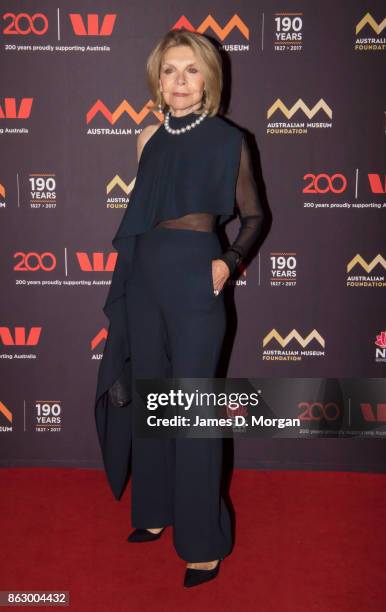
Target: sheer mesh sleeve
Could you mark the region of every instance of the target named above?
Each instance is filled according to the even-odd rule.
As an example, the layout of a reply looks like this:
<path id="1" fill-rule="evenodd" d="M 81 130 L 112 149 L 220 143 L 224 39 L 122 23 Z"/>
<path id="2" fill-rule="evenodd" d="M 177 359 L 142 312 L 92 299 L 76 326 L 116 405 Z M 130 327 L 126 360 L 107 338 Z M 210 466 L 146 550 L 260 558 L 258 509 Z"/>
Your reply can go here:
<path id="1" fill-rule="evenodd" d="M 235 272 L 239 264 L 248 254 L 251 248 L 255 243 L 260 234 L 264 215 L 262 206 L 258 194 L 256 182 L 254 178 L 250 153 L 248 145 L 243 135 L 241 150 L 239 170 L 236 187 L 236 200 L 238 206 L 241 226 L 235 240 L 219 258 L 223 260 L 228 266 L 232 275 Z"/>

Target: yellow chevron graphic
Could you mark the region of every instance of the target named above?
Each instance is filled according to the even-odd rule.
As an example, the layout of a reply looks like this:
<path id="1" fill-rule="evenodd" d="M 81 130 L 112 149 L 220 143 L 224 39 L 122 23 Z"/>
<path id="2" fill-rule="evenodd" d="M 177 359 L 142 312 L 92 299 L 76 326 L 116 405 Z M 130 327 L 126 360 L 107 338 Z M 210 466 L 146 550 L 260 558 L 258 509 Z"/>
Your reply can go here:
<path id="1" fill-rule="evenodd" d="M 5 198 L 6 192 L 5 187 L 4 185 L 0 183 L 0 197 L 1 195 L 4 199 Z"/>
<path id="2" fill-rule="evenodd" d="M 13 420 L 13 416 L 9 409 L 5 406 L 3 402 L 0 401 L 0 411 L 11 424 Z"/>
<path id="3" fill-rule="evenodd" d="M 376 265 L 379 264 L 386 270 L 386 261 L 383 256 L 379 254 L 368 264 L 359 253 L 347 264 L 347 272 L 350 272 L 355 265 L 357 264 L 361 265 L 364 270 L 368 273 L 371 272 Z"/>
<path id="4" fill-rule="evenodd" d="M 386 25 L 386 18 L 383 19 L 380 24 L 377 24 L 377 23 L 374 19 L 370 13 L 366 13 L 366 15 L 360 20 L 356 26 L 356 28 L 355 33 L 358 34 L 365 26 L 367 23 L 373 29 L 375 33 L 379 35 Z"/>
<path id="5" fill-rule="evenodd" d="M 310 119 L 320 110 L 324 110 L 324 111 L 329 118 L 332 119 L 332 110 L 323 99 L 319 100 L 312 109 L 309 109 L 307 105 L 299 98 L 296 102 L 290 109 L 279 99 L 268 109 L 267 114 L 268 119 L 273 115 L 276 110 L 281 110 L 284 115 L 289 119 L 296 113 L 299 109 L 303 111 L 306 116 Z"/>
<path id="6" fill-rule="evenodd" d="M 106 189 L 106 193 L 108 194 L 113 190 L 115 186 L 117 186 L 127 195 L 132 192 L 135 182 L 136 178 L 135 178 L 128 184 L 125 183 L 119 176 L 120 175 L 115 175 L 112 180 L 108 183 Z"/>
<path id="7" fill-rule="evenodd" d="M 309 344 L 313 339 L 317 340 L 324 349 L 325 345 L 325 342 L 322 336 L 315 329 L 311 331 L 305 339 L 294 329 L 284 338 L 278 333 L 275 328 L 268 333 L 263 340 L 263 347 L 267 345 L 272 339 L 276 339 L 279 344 L 283 347 L 287 345 L 292 339 L 296 339 L 303 348 Z"/>

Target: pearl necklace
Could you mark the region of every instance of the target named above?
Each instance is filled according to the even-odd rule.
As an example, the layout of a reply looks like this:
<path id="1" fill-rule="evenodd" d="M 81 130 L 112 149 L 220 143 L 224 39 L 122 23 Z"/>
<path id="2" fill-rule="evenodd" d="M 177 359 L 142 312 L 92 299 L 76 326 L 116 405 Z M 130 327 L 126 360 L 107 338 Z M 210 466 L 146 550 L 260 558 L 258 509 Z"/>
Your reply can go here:
<path id="1" fill-rule="evenodd" d="M 194 121 L 190 124 L 184 127 L 176 129 L 171 128 L 169 125 L 170 111 L 166 113 L 164 122 L 163 124 L 167 132 L 171 134 L 176 134 L 178 135 L 185 132 L 189 131 L 201 123 L 205 118 L 208 114 L 208 110 L 204 110 L 202 114 Z M 178 118 L 180 117 L 175 117 Z"/>

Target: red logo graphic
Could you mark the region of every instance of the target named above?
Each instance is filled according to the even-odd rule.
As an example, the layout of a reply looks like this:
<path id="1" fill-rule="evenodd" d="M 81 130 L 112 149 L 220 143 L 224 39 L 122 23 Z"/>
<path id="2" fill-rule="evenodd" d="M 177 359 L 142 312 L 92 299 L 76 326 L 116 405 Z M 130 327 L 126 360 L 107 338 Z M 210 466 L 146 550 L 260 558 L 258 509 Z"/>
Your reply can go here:
<path id="1" fill-rule="evenodd" d="M 28 35 L 32 33 L 40 36 L 46 33 L 48 29 L 48 19 L 43 13 L 36 13 L 32 15 L 25 13 L 16 14 L 9 12 L 2 15 L 5 22 L 8 18 L 10 22 L 4 29 L 3 34 L 20 35 Z M 40 29 L 36 26 L 40 23 Z"/>
<path id="2" fill-rule="evenodd" d="M 69 16 L 75 36 L 110 36 L 114 27 L 117 14 L 105 14 L 100 27 L 99 25 L 99 20 L 100 16 L 97 14 L 87 14 L 87 27 L 84 21 L 80 14 L 69 14 Z"/>
<path id="3" fill-rule="evenodd" d="M 116 251 L 109 254 L 105 263 L 105 254 L 102 252 L 93 252 L 91 261 L 88 254 L 84 252 L 77 252 L 76 254 L 80 267 L 82 271 L 91 272 L 110 272 L 114 271 L 116 261 L 118 254 Z"/>
<path id="4" fill-rule="evenodd" d="M 22 98 L 20 103 L 18 113 L 16 107 L 16 98 L 4 98 L 4 104 L 0 106 L 0 119 L 25 119 L 29 118 L 32 106 L 33 98 Z"/>
<path id="5" fill-rule="evenodd" d="M 361 409 L 362 415 L 365 421 L 372 422 L 386 422 L 386 403 L 378 403 L 374 409 L 371 404 L 365 403 L 361 405 Z"/>
<path id="6" fill-rule="evenodd" d="M 248 407 L 244 405 L 238 405 L 236 408 L 233 404 L 233 406 L 226 405 L 224 408 L 225 408 L 225 413 L 227 418 L 235 416 L 243 416 L 246 418 L 249 414 Z"/>
<path id="7" fill-rule="evenodd" d="M 382 331 L 381 333 L 376 336 L 375 344 L 381 348 L 386 348 L 386 331 Z"/>
<path id="8" fill-rule="evenodd" d="M 373 173 L 369 173 L 368 176 L 370 186 L 372 193 L 379 194 L 385 194 L 386 192 L 386 175 L 381 176 L 383 175 Z"/>
<path id="9" fill-rule="evenodd" d="M 0 401 L 0 411 L 9 422 L 12 423 L 13 419 L 13 416 L 9 409 L 6 407 L 4 403 Z"/>
<path id="10" fill-rule="evenodd" d="M 151 112 L 161 120 L 161 114 L 153 111 L 149 111 L 146 105 L 137 113 L 131 105 L 125 100 L 121 102 L 115 111 L 111 112 L 101 100 L 97 100 L 86 114 L 86 120 L 87 124 L 90 123 L 95 116 L 100 113 L 107 119 L 110 124 L 114 125 L 123 114 L 128 114 L 138 126 Z"/>
<path id="11" fill-rule="evenodd" d="M 102 328 L 94 338 L 92 339 L 91 344 L 91 350 L 94 350 L 102 341 L 106 340 L 108 335 L 108 330 L 107 332 L 106 328 Z"/>
<path id="12" fill-rule="evenodd" d="M 331 421 L 337 420 L 341 415 L 342 412 L 340 406 L 334 402 L 321 403 L 321 402 L 301 402 L 298 404 L 300 411 L 299 417 L 301 421 L 318 421 L 322 420 Z"/>
<path id="13" fill-rule="evenodd" d="M 31 327 L 27 339 L 26 336 L 26 327 L 15 327 L 13 337 L 9 327 L 0 327 L 0 341 L 6 346 L 27 346 L 33 346 L 37 345 L 39 340 L 42 328 L 40 327 Z"/>
<path id="14" fill-rule="evenodd" d="M 336 173 L 331 176 L 325 173 L 320 173 L 316 175 L 312 173 L 308 173 L 303 176 L 303 180 L 310 179 L 310 182 L 303 189 L 303 193 L 325 193 L 329 192 L 338 193 L 342 193 L 347 188 L 347 178 L 342 174 Z"/>
<path id="15" fill-rule="evenodd" d="M 171 29 L 179 29 L 183 28 L 200 33 L 204 33 L 208 30 L 212 30 L 222 42 L 224 40 L 229 36 L 233 29 L 237 29 L 249 41 L 249 29 L 242 19 L 236 14 L 231 17 L 224 27 L 220 26 L 218 22 L 210 14 L 195 28 L 189 20 L 184 16 L 180 17 Z"/>
<path id="16" fill-rule="evenodd" d="M 16 258 L 20 257 L 20 261 L 14 265 L 14 270 L 23 271 L 29 271 L 34 272 L 41 269 L 47 272 L 52 271 L 56 266 L 57 261 L 55 255 L 50 252 L 45 252 L 40 254 L 36 252 L 16 252 L 13 257 Z M 46 263 L 43 261 L 46 260 Z"/>

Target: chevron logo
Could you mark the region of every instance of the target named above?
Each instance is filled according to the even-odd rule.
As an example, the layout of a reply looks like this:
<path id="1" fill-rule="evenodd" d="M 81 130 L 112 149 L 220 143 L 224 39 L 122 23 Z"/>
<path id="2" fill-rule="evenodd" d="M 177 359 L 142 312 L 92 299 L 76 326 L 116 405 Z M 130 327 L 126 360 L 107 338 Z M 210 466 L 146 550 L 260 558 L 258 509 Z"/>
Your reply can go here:
<path id="1" fill-rule="evenodd" d="M 356 26 L 355 33 L 357 34 L 368 24 L 372 28 L 375 33 L 379 35 L 386 26 L 386 17 L 378 24 L 377 23 L 369 12 L 358 22 Z"/>
<path id="2" fill-rule="evenodd" d="M 91 122 L 94 117 L 99 113 L 103 115 L 113 126 L 119 118 L 125 113 L 129 115 L 138 126 L 150 113 L 154 114 L 161 122 L 163 114 L 156 111 L 150 111 L 146 106 L 141 109 L 140 112 L 136 112 L 132 106 L 125 100 L 117 107 L 115 111 L 111 112 L 101 100 L 97 100 L 86 114 L 86 120 L 87 124 Z"/>
<path id="3" fill-rule="evenodd" d="M 249 41 L 249 29 L 241 18 L 236 13 L 227 23 L 224 27 L 221 27 L 215 19 L 209 14 L 196 29 L 185 16 L 181 16 L 171 29 L 177 29 L 186 28 L 186 29 L 194 32 L 203 33 L 211 29 L 221 41 L 224 41 L 227 36 L 231 33 L 233 29 L 238 29 L 241 34 Z"/>
<path id="4" fill-rule="evenodd" d="M 379 254 L 375 257 L 373 259 L 370 263 L 367 263 L 359 253 L 354 258 L 353 257 L 347 265 L 347 272 L 349 272 L 358 264 L 369 274 L 379 263 L 386 271 L 386 261 L 383 256 Z"/>
<path id="5" fill-rule="evenodd" d="M 107 184 L 106 190 L 106 194 L 109 194 L 116 186 L 118 187 L 127 195 L 132 192 L 133 189 L 135 184 L 136 178 L 133 179 L 130 183 L 126 184 L 119 176 L 120 175 L 115 175 L 111 181 Z"/>
<path id="6" fill-rule="evenodd" d="M 268 109 L 267 114 L 268 119 L 278 110 L 282 112 L 287 119 L 289 119 L 299 110 L 303 111 L 306 116 L 310 119 L 322 109 L 331 120 L 332 118 L 332 110 L 326 103 L 322 98 L 316 103 L 314 107 L 310 109 L 303 101 L 299 98 L 293 106 L 289 110 L 287 107 L 282 101 L 281 99 L 276 100 L 272 106 Z"/>
<path id="7" fill-rule="evenodd" d="M 284 338 L 278 333 L 275 328 L 264 337 L 263 342 L 263 347 L 265 347 L 270 341 L 274 339 L 283 347 L 285 346 L 294 339 L 304 348 L 314 339 L 318 341 L 320 345 L 324 348 L 325 346 L 325 342 L 322 336 L 314 329 L 309 335 L 304 338 L 294 329 Z"/>
<path id="8" fill-rule="evenodd" d="M 6 197 L 6 190 L 4 185 L 0 183 L 0 196 L 4 198 Z"/>
<path id="9" fill-rule="evenodd" d="M 107 339 L 108 333 L 107 329 L 106 328 L 102 328 L 94 338 L 92 339 L 91 344 L 91 350 L 93 350 L 102 342 Z"/>
<path id="10" fill-rule="evenodd" d="M 13 415 L 5 405 L 4 403 L 0 401 L 0 411 L 9 422 L 12 423 L 13 419 Z"/>

